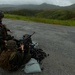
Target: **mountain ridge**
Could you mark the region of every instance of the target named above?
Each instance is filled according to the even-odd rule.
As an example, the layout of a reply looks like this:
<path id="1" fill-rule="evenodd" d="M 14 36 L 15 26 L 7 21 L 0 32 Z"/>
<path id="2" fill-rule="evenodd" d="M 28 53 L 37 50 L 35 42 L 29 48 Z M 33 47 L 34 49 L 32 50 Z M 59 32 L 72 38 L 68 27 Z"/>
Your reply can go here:
<path id="1" fill-rule="evenodd" d="M 69 9 L 67 10 L 71 9 L 70 10 L 75 8 L 75 4 L 68 6 L 63 6 L 65 7 L 61 6 L 55 5 L 44 3 L 38 5 L 34 4 L 29 4 L 17 5 L 6 4 L 0 5 L 0 10 L 18 10 L 23 9 L 36 10 L 47 10 L 60 9 Z"/>

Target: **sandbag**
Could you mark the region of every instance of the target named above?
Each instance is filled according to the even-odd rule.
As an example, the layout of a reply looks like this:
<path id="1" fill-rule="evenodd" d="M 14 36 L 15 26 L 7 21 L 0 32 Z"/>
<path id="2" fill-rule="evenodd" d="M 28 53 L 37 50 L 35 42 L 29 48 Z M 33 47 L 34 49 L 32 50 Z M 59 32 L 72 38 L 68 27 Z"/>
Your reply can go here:
<path id="1" fill-rule="evenodd" d="M 41 69 L 39 64 L 36 59 L 32 58 L 31 58 L 29 62 L 25 65 L 24 69 L 23 69 L 25 73 L 32 73 L 41 72 Z"/>

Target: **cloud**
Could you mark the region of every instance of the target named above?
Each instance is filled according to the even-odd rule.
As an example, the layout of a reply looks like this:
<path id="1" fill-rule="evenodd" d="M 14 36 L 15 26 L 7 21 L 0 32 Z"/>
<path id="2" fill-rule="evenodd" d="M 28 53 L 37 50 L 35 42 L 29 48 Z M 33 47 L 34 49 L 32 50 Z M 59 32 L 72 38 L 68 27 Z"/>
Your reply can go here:
<path id="1" fill-rule="evenodd" d="M 55 0 L 53 3 L 53 4 L 63 6 L 67 6 L 73 4 L 69 1 L 71 0 Z"/>
<path id="2" fill-rule="evenodd" d="M 75 3 L 75 0 L 69 0 L 70 2 Z"/>
<path id="3" fill-rule="evenodd" d="M 58 5 L 62 6 L 71 5 L 73 3 L 75 3 L 75 0 L 0 0 L 0 4 L 38 4 L 45 3 Z"/>

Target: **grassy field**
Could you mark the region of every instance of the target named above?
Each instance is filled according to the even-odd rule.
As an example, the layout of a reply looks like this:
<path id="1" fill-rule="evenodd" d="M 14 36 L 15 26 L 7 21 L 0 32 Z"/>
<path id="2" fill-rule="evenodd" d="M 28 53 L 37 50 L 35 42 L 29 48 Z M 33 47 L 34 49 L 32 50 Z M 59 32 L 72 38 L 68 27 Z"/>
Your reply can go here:
<path id="1" fill-rule="evenodd" d="M 5 14 L 5 18 L 13 19 L 18 20 L 22 20 L 29 21 L 38 22 L 51 24 L 61 25 L 70 26 L 75 26 L 75 20 L 59 20 L 49 19 L 43 18 L 33 17 L 21 16 L 17 15 Z"/>

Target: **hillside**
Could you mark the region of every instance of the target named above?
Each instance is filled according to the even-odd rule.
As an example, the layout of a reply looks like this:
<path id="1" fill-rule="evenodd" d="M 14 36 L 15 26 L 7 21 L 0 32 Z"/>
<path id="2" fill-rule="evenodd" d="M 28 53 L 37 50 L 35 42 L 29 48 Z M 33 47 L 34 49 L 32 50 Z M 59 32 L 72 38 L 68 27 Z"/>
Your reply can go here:
<path id="1" fill-rule="evenodd" d="M 45 3 L 44 3 L 40 5 L 34 5 L 30 4 L 24 5 L 0 5 L 0 10 L 4 11 L 6 14 L 11 14 L 24 16 L 35 17 L 43 18 L 50 19 L 57 19 L 62 20 L 75 19 L 75 9 L 74 11 L 75 7 L 75 4 L 74 4 L 70 6 L 62 7 L 58 6 Z"/>
<path id="2" fill-rule="evenodd" d="M 50 4 L 44 3 L 43 4 L 37 5 L 31 4 L 19 5 L 0 5 L 0 10 L 5 11 L 18 10 L 24 9 L 35 10 L 50 10 L 59 9 L 72 10 L 73 9 L 74 11 L 75 7 L 75 4 L 68 6 L 63 7 Z"/>
<path id="3" fill-rule="evenodd" d="M 75 10 L 75 4 L 72 5 L 64 7 L 62 8 L 69 10 Z"/>
<path id="4" fill-rule="evenodd" d="M 9 10 L 16 10 L 25 9 L 38 10 L 45 10 L 58 9 L 60 8 L 60 6 L 52 5 L 51 4 L 43 3 L 44 4 L 37 5 L 31 4 L 19 5 L 0 5 L 0 10 L 4 10 L 2 11 Z"/>

